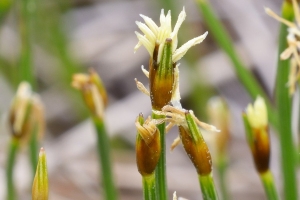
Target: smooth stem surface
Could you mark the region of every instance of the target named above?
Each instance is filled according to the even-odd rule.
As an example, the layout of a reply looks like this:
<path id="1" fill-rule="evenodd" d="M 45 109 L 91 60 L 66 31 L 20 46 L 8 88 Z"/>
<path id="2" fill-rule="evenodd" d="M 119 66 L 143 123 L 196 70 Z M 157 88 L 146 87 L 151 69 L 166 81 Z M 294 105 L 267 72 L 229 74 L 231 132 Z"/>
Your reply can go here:
<path id="1" fill-rule="evenodd" d="M 203 199 L 204 200 L 217 200 L 218 198 L 216 190 L 213 179 L 211 174 L 207 174 L 209 175 L 200 175 L 198 176 L 202 193 Z"/>
<path id="2" fill-rule="evenodd" d="M 268 117 L 272 125 L 277 129 L 278 125 L 277 112 L 273 107 L 268 97 L 254 77 L 244 65 L 241 61 L 236 52 L 233 45 L 232 41 L 227 33 L 227 32 L 215 15 L 211 7 L 206 0 L 197 0 L 198 6 L 202 14 L 204 20 L 214 38 L 218 44 L 224 51 L 228 56 L 233 64 L 236 74 L 242 84 L 253 100 L 259 95 L 264 98 L 267 106 L 268 112 Z"/>
<path id="3" fill-rule="evenodd" d="M 157 199 L 162 200 L 167 200 L 168 198 L 167 189 L 167 185 L 166 166 L 166 151 L 165 132 L 165 123 L 164 123 L 157 125 L 158 130 L 159 128 L 160 133 L 161 151 L 161 155 L 157 166 L 155 171 L 156 181 L 156 189 Z M 155 114 L 152 114 L 152 118 L 155 119 L 159 119 L 163 117 Z"/>
<path id="4" fill-rule="evenodd" d="M 281 24 L 280 29 L 279 41 L 278 60 L 276 80 L 276 86 L 275 90 L 276 94 L 276 101 L 278 109 L 279 119 L 279 133 L 281 152 L 281 159 L 283 174 L 283 180 L 284 196 L 286 200 L 297 200 L 296 165 L 296 161 L 295 148 L 293 142 L 291 126 L 291 99 L 289 95 L 288 87 L 285 86 L 288 80 L 290 65 L 289 60 L 281 60 L 280 55 L 287 47 L 287 42 L 286 38 L 288 33 L 287 28 L 284 24 Z M 293 20 L 293 15 L 290 13 L 293 13 L 292 5 L 289 3 L 283 2 L 282 9 L 282 17 L 288 20 Z"/>
<path id="5" fill-rule="evenodd" d="M 226 155 L 225 156 L 224 154 L 219 157 L 217 169 L 219 175 L 221 191 L 221 199 L 224 200 L 228 200 L 230 199 L 227 186 L 226 179 L 227 164 L 227 160 Z"/>
<path id="6" fill-rule="evenodd" d="M 98 154 L 102 172 L 102 185 L 104 189 L 105 197 L 106 200 L 113 200 L 117 199 L 117 192 L 114 183 L 113 179 L 111 162 L 110 153 L 110 143 L 105 127 L 103 120 L 98 118 L 94 116 L 93 119 L 94 124 L 96 128 L 97 134 L 97 146 Z"/>
<path id="7" fill-rule="evenodd" d="M 272 174 L 269 170 L 265 172 L 261 174 L 260 173 L 260 177 L 262 181 L 264 187 L 268 200 L 277 200 L 279 199 L 277 191 L 275 186 L 273 176 Z"/>
<path id="8" fill-rule="evenodd" d="M 37 134 L 38 128 L 36 124 L 35 127 L 32 132 L 29 145 L 30 149 L 30 156 L 31 164 L 32 168 L 33 176 L 34 177 L 36 170 L 38 162 L 39 148 L 38 140 L 37 138 Z"/>
<path id="9" fill-rule="evenodd" d="M 19 20 L 20 20 L 19 24 L 21 36 L 21 56 L 19 66 L 20 70 L 19 71 L 19 81 L 25 81 L 29 82 L 34 89 L 36 85 L 35 82 L 33 66 L 32 55 L 32 41 L 34 26 L 35 13 L 36 9 L 36 4 L 35 0 L 21 0 L 23 1 L 19 1 L 20 7 L 20 15 L 21 13 Z"/>
<path id="10" fill-rule="evenodd" d="M 16 192 L 14 187 L 13 176 L 13 172 L 15 161 L 16 155 L 19 147 L 19 143 L 18 139 L 14 138 L 12 138 L 10 143 L 9 148 L 6 172 L 7 186 L 7 200 L 16 200 Z"/>
<path id="11" fill-rule="evenodd" d="M 155 173 L 151 174 L 152 175 L 142 177 L 143 185 L 143 192 L 144 200 L 156 200 L 155 183 Z"/>

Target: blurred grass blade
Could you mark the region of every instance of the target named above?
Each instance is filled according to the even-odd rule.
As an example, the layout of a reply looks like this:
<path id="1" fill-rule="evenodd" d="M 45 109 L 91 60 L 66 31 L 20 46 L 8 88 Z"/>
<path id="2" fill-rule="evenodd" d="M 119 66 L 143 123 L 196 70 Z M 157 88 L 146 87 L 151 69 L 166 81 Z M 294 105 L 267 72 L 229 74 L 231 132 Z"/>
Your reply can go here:
<path id="1" fill-rule="evenodd" d="M 227 32 L 215 15 L 211 7 L 206 0 L 197 0 L 198 7 L 202 15 L 205 22 L 214 38 L 218 44 L 224 51 L 228 56 L 233 64 L 236 74 L 240 81 L 243 85 L 250 96 L 254 99 L 259 95 L 265 99 L 267 106 L 269 119 L 272 125 L 276 128 L 278 127 L 277 120 L 277 112 L 273 107 L 268 97 L 263 90 L 254 77 L 244 65 L 241 61 L 236 52 L 233 45 L 232 41 L 227 33 Z"/>

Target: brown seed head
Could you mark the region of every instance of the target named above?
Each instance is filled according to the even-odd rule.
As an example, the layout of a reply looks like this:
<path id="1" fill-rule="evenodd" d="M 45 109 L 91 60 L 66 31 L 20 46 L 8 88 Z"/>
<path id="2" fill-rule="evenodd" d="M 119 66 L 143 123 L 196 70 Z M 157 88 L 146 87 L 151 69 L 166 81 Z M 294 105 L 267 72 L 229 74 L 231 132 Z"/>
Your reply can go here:
<path id="1" fill-rule="evenodd" d="M 252 150 L 253 157 L 257 171 L 260 173 L 267 172 L 265 171 L 269 170 L 270 152 L 270 146 L 268 129 L 267 127 L 264 129 L 254 129 L 253 132 L 255 139 L 254 137 L 254 142 L 253 146 L 251 150 Z"/>
<path id="2" fill-rule="evenodd" d="M 191 136 L 190 130 L 188 128 L 181 126 L 179 126 L 179 131 L 181 140 L 185 150 L 190 159 L 194 165 L 199 175 L 206 175 L 210 174 L 212 170 L 212 166 L 211 157 L 209 150 L 203 138 L 201 140 L 195 141 Z"/>
<path id="3" fill-rule="evenodd" d="M 150 91 L 150 95 L 153 109 L 158 110 L 160 110 L 171 101 L 173 91 L 174 81 L 174 69 L 176 65 L 176 64 L 172 62 L 172 40 L 168 38 L 166 40 L 162 56 L 160 63 L 157 63 L 157 58 L 158 46 L 155 47 L 154 54 L 153 58 L 150 58 L 149 65 L 149 73 Z"/>
<path id="4" fill-rule="evenodd" d="M 160 157 L 161 149 L 159 131 L 154 124 L 149 121 L 147 121 L 151 119 L 147 119 L 144 123 L 142 114 L 140 114 L 136 121 L 137 132 L 136 143 L 136 157 L 138 170 L 142 176 L 145 176 L 149 175 L 153 173 Z M 151 139 L 150 140 L 147 138 L 151 137 Z M 148 131 L 150 133 L 144 133 Z"/>

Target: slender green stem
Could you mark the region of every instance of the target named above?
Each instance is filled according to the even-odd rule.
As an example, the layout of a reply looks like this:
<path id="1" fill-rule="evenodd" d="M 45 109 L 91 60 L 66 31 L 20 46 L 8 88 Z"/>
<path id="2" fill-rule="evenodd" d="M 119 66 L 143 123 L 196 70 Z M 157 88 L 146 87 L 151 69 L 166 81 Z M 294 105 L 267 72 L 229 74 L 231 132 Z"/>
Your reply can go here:
<path id="1" fill-rule="evenodd" d="M 233 43 L 229 36 L 227 32 L 215 15 L 211 7 L 206 0 L 197 0 L 198 6 L 202 14 L 203 18 L 211 32 L 214 38 L 218 44 L 224 51 L 228 56 L 233 64 L 236 74 L 240 81 L 243 85 L 253 100 L 259 95 L 265 99 L 268 111 L 268 117 L 272 125 L 277 129 L 278 125 L 277 112 L 273 107 L 268 97 L 254 77 L 244 65 L 238 56 L 234 48 Z"/>
<path id="2" fill-rule="evenodd" d="M 297 127 L 298 125 L 297 130 L 298 141 L 297 146 L 297 151 L 298 153 L 299 152 L 298 154 L 297 152 L 297 159 L 296 157 L 297 161 L 298 167 L 300 167 L 300 99 L 299 98 L 298 105 L 299 106 L 298 110 L 299 108 L 298 113 L 298 122 Z M 300 82 L 298 82 L 298 88 L 297 90 L 299 94 L 300 91 L 300 84 L 299 84 Z"/>
<path id="3" fill-rule="evenodd" d="M 283 174 L 283 181 L 284 193 L 285 199 L 289 200 L 293 200 L 297 199 L 296 166 L 296 161 L 295 148 L 293 142 L 291 126 L 291 99 L 289 95 L 288 87 L 286 87 L 286 83 L 288 82 L 288 78 L 290 65 L 289 60 L 281 60 L 280 55 L 287 47 L 287 42 L 286 38 L 288 33 L 287 28 L 284 24 L 281 24 L 280 30 L 279 41 L 278 63 L 277 68 L 276 86 L 275 90 L 276 94 L 276 101 L 278 109 L 279 119 L 279 132 L 281 152 L 281 159 Z M 293 20 L 293 9 L 290 3 L 283 2 L 282 9 L 282 17 L 288 20 Z"/>
<path id="4" fill-rule="evenodd" d="M 97 146 L 98 154 L 102 172 L 102 185 L 104 189 L 105 197 L 105 199 L 109 200 L 113 200 L 117 199 L 117 192 L 114 183 L 113 179 L 111 162 L 110 153 L 110 143 L 105 127 L 103 120 L 95 116 L 93 116 L 93 121 L 97 131 Z"/>
<path id="5" fill-rule="evenodd" d="M 10 143 L 9 150 L 9 151 L 6 169 L 7 187 L 7 200 L 14 200 L 18 199 L 15 197 L 17 196 L 15 191 L 13 179 L 13 172 L 15 161 L 16 155 L 19 147 L 19 143 L 18 139 L 14 138 L 12 138 Z"/>
<path id="6" fill-rule="evenodd" d="M 264 187 L 268 200 L 277 200 L 279 199 L 277 191 L 275 186 L 273 176 L 272 174 L 269 170 L 265 172 L 261 174 L 260 173 L 260 177 L 263 183 Z"/>
<path id="7" fill-rule="evenodd" d="M 227 159 L 226 155 L 222 154 L 224 155 L 220 155 L 218 162 L 217 170 L 219 175 L 221 191 L 221 194 L 222 200 L 228 200 L 230 199 L 227 186 L 226 179 L 227 163 Z"/>
<path id="8" fill-rule="evenodd" d="M 32 41 L 34 25 L 35 13 L 36 8 L 36 4 L 35 0 L 21 0 L 23 1 L 19 1 L 20 5 L 20 11 L 21 15 L 19 21 L 20 19 L 19 25 L 20 23 L 21 45 L 21 56 L 19 66 L 20 67 L 19 74 L 19 81 L 25 81 L 29 82 L 34 89 L 36 85 L 35 82 L 33 66 L 32 55 Z"/>
<path id="9" fill-rule="evenodd" d="M 204 200 L 217 200 L 218 198 L 216 190 L 212 176 L 212 174 L 207 174 L 209 175 L 200 175 L 198 176 L 202 193 L 203 199 Z"/>
<path id="10" fill-rule="evenodd" d="M 37 136 L 38 127 L 36 124 L 34 129 L 35 130 L 33 130 L 31 135 L 29 147 L 30 147 L 30 157 L 33 174 L 33 178 L 34 177 L 36 170 L 38 162 L 39 148 L 39 146 Z"/>
<path id="11" fill-rule="evenodd" d="M 155 183 L 155 173 L 152 174 L 148 176 L 145 176 L 141 179 L 143 179 L 143 190 L 144 200 L 156 200 L 156 196 Z"/>
<path id="12" fill-rule="evenodd" d="M 158 130 L 159 128 L 160 133 L 161 151 L 161 155 L 157 166 L 155 171 L 156 181 L 156 187 L 157 199 L 162 200 L 167 200 L 168 198 L 167 189 L 167 185 L 166 166 L 166 150 L 165 131 L 165 123 L 164 123 L 157 125 Z M 163 117 L 159 115 L 157 115 L 153 113 L 152 116 L 153 119 L 159 119 Z"/>

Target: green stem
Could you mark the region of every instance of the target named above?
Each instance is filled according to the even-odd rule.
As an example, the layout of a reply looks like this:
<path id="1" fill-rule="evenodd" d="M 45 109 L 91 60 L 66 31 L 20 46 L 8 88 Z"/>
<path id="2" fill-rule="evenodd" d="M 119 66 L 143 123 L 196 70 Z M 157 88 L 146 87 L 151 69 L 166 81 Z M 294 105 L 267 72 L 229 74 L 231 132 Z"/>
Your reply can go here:
<path id="1" fill-rule="evenodd" d="M 143 179 L 143 190 L 144 200 L 156 200 L 155 183 L 155 173 L 152 174 L 148 176 L 145 176 L 141 179 Z"/>
<path id="2" fill-rule="evenodd" d="M 20 6 L 20 11 L 21 15 L 19 21 L 20 19 L 20 23 L 21 45 L 21 56 L 19 66 L 20 70 L 19 71 L 19 81 L 25 81 L 29 82 L 34 89 L 36 85 L 35 82 L 33 66 L 32 55 L 32 41 L 34 25 L 35 12 L 36 8 L 36 4 L 35 0 L 21 0 L 20 2 L 19 0 Z"/>
<path id="3" fill-rule="evenodd" d="M 93 116 L 93 121 L 96 128 L 97 134 L 97 146 L 98 154 L 102 172 L 102 185 L 104 189 L 105 197 L 105 199 L 109 200 L 113 200 L 117 199 L 117 192 L 114 183 L 113 179 L 111 162 L 110 153 L 110 143 L 105 127 L 103 120 L 95 116 Z"/>
<path id="4" fill-rule="evenodd" d="M 281 60 L 280 55 L 287 47 L 287 42 L 286 38 L 288 33 L 287 28 L 284 24 L 281 24 L 280 30 L 279 41 L 278 62 L 277 69 L 276 86 L 275 90 L 276 94 L 276 101 L 278 109 L 279 121 L 280 121 L 279 128 L 279 132 L 281 152 L 281 159 L 283 174 L 283 181 L 284 193 L 285 199 L 289 200 L 293 200 L 297 199 L 296 166 L 296 161 L 295 148 L 293 142 L 291 126 L 291 99 L 289 95 L 288 87 L 285 86 L 288 81 L 288 79 L 290 64 L 289 60 Z M 282 10 L 282 17 L 288 20 L 293 21 L 293 9 L 291 4 L 283 1 Z"/>
<path id="5" fill-rule="evenodd" d="M 260 173 L 260 177 L 263 183 L 264 187 L 268 200 L 277 200 L 279 199 L 278 195 L 274 182 L 272 173 L 269 170 L 265 172 L 261 174 Z"/>
<path id="6" fill-rule="evenodd" d="M 226 179 L 227 163 L 227 159 L 226 155 L 222 154 L 224 155 L 220 155 L 218 162 L 217 170 L 219 175 L 221 191 L 222 200 L 226 200 L 230 199 L 227 186 Z"/>
<path id="7" fill-rule="evenodd" d="M 268 117 L 272 125 L 277 129 L 278 125 L 277 113 L 270 101 L 268 97 L 254 77 L 244 65 L 238 56 L 234 48 L 233 43 L 229 36 L 227 32 L 215 15 L 211 7 L 206 0 L 197 0 L 198 6 L 201 11 L 203 18 L 211 32 L 214 38 L 218 44 L 224 51 L 228 56 L 233 64 L 236 74 L 242 84 L 253 100 L 259 95 L 263 97 L 266 103 L 268 111 Z"/>
<path id="8" fill-rule="evenodd" d="M 159 200 L 166 200 L 168 199 L 167 188 L 166 166 L 166 150 L 165 131 L 165 123 L 164 123 L 157 125 L 158 130 L 159 128 L 160 133 L 161 151 L 161 155 L 155 171 L 156 181 L 156 191 Z M 157 115 L 153 113 L 152 116 L 153 119 L 161 119 L 162 117 L 163 116 Z"/>
<path id="9" fill-rule="evenodd" d="M 13 176 L 13 172 L 15 161 L 16 155 L 19 147 L 19 143 L 18 139 L 14 138 L 12 138 L 10 143 L 9 150 L 6 172 L 7 184 L 7 200 L 16 200 L 16 192 L 14 187 Z"/>
<path id="10" fill-rule="evenodd" d="M 37 136 L 38 127 L 36 124 L 35 127 L 33 131 L 32 132 L 29 145 L 30 149 L 30 157 L 33 174 L 33 178 L 34 176 L 37 168 L 38 160 L 39 150 L 39 146 Z"/>
<path id="11" fill-rule="evenodd" d="M 216 190 L 212 176 L 212 174 L 207 174 L 209 175 L 200 175 L 198 176 L 202 193 L 203 199 L 204 200 L 217 200 L 218 198 Z"/>

